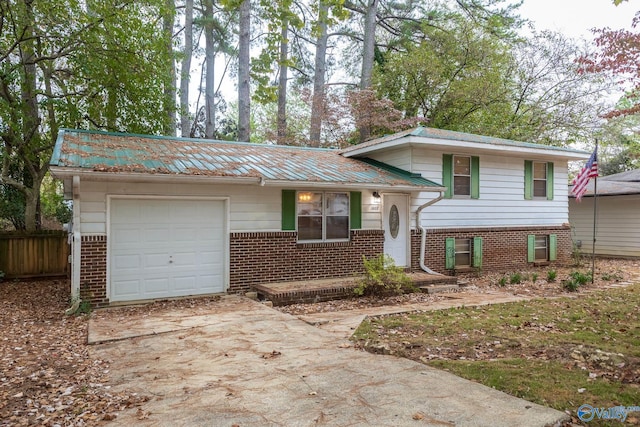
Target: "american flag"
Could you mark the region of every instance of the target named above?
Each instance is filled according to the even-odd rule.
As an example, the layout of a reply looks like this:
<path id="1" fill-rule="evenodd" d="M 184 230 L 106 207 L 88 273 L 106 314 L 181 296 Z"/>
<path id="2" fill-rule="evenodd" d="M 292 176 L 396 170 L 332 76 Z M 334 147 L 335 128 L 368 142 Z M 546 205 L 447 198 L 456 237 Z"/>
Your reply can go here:
<path id="1" fill-rule="evenodd" d="M 597 149 L 596 148 L 585 165 L 581 170 L 579 174 L 575 177 L 572 183 L 572 192 L 575 196 L 577 201 L 579 202 L 584 194 L 587 190 L 587 185 L 590 179 L 598 176 Z"/>

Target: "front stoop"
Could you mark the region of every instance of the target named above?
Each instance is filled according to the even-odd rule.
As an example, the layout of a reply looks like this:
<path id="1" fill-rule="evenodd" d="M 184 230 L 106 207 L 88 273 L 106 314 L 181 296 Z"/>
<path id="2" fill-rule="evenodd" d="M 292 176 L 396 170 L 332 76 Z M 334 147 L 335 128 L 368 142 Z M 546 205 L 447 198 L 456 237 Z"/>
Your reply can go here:
<path id="1" fill-rule="evenodd" d="M 358 283 L 358 278 L 351 277 L 347 278 L 341 278 L 288 282 L 284 282 L 253 285 L 252 289 L 256 292 L 259 300 L 271 301 L 274 306 L 279 306 L 302 303 L 313 303 L 348 298 L 354 295 L 353 291 Z M 458 289 L 457 278 L 450 276 L 433 275 L 426 273 L 410 273 L 409 277 L 413 280 L 415 286 L 423 292 L 431 293 L 444 292 L 453 292 Z"/>

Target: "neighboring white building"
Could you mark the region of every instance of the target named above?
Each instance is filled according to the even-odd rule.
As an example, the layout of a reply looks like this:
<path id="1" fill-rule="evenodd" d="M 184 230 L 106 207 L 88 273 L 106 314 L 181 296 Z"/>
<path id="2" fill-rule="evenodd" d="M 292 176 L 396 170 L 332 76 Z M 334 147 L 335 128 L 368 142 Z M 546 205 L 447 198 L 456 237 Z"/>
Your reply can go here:
<path id="1" fill-rule="evenodd" d="M 640 257 L 640 169 L 597 178 L 597 195 L 595 203 L 596 210 L 595 215 L 596 235 L 595 254 L 600 256 L 621 257 Z M 572 228 L 572 237 L 574 242 L 584 254 L 593 254 L 594 211 L 594 190 L 595 180 L 591 179 L 587 187 L 587 191 L 579 203 L 572 195 L 569 201 L 569 216 Z"/>

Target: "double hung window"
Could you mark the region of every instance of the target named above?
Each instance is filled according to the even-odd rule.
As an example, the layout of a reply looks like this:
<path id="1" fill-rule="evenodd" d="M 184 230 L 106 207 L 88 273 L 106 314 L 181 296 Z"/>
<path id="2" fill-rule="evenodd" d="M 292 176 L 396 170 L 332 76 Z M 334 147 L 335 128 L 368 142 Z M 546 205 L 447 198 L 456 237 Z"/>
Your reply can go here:
<path id="1" fill-rule="evenodd" d="M 318 241 L 349 240 L 349 216 L 350 212 L 349 203 L 349 193 L 337 192 L 305 192 L 301 191 L 297 193 L 297 219 L 298 241 Z"/>
<path id="2" fill-rule="evenodd" d="M 553 200 L 554 196 L 554 164 L 551 162 L 542 162 L 526 160 L 524 166 L 524 176 L 525 180 L 524 197 L 526 199 L 540 199 Z"/>

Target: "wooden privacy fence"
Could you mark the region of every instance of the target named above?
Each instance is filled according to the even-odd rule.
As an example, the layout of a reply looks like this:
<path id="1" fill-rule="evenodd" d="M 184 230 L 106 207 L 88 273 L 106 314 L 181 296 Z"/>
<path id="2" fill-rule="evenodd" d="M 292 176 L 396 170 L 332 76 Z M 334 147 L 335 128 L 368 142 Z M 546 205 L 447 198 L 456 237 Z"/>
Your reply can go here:
<path id="1" fill-rule="evenodd" d="M 5 273 L 5 279 L 12 278 L 21 278 L 43 276 L 57 276 L 68 275 L 70 267 L 68 260 L 70 249 L 68 242 L 68 233 L 64 231 L 53 230 L 51 231 L 41 231 L 29 234 L 15 232 L 0 233 L 0 271 Z"/>

